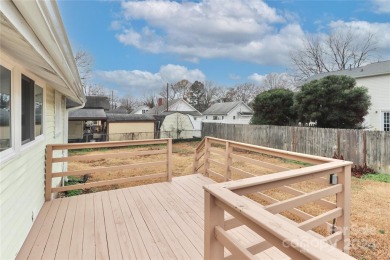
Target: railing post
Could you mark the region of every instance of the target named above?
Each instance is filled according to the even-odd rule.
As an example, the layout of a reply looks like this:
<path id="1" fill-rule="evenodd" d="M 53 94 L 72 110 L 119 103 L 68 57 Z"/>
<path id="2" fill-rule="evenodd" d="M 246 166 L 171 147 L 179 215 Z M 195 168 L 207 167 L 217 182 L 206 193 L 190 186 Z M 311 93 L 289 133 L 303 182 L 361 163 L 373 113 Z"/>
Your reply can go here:
<path id="1" fill-rule="evenodd" d="M 337 242 L 337 248 L 344 252 L 348 254 L 350 245 L 350 212 L 351 190 L 351 165 L 347 165 L 349 166 L 345 166 L 343 171 L 338 177 L 338 182 L 343 185 L 343 189 L 341 193 L 337 193 L 336 197 L 337 203 L 337 207 L 343 208 L 343 212 L 342 216 L 336 219 L 336 226 L 341 228 L 342 234 L 342 239 Z"/>
<path id="2" fill-rule="evenodd" d="M 170 138 L 167 143 L 167 179 L 170 183 L 172 180 L 172 139 Z"/>
<path id="3" fill-rule="evenodd" d="M 51 145 L 47 145 L 46 148 L 46 155 L 45 174 L 45 199 L 46 201 L 50 201 L 52 196 L 52 164 L 53 152 L 52 147 Z"/>
<path id="4" fill-rule="evenodd" d="M 229 141 L 226 141 L 226 147 L 225 151 L 226 155 L 225 156 L 225 173 L 224 178 L 225 176 L 225 181 L 227 181 L 231 180 L 231 172 L 230 167 L 232 163 L 232 159 L 231 156 L 230 156 L 233 150 L 233 146 L 232 148 Z"/>
<path id="5" fill-rule="evenodd" d="M 210 150 L 211 144 L 208 139 L 209 138 L 205 137 L 205 145 L 204 162 L 204 176 L 209 177 L 208 169 L 209 167 L 209 160 L 208 160 L 210 156 Z"/>
<path id="6" fill-rule="evenodd" d="M 198 155 L 198 151 L 195 149 L 194 157 L 193 166 L 193 174 L 195 174 L 197 170 L 198 166 L 198 158 L 197 160 Z"/>
<path id="7" fill-rule="evenodd" d="M 219 226 L 223 227 L 224 221 L 224 211 L 215 204 L 216 198 L 207 191 L 205 189 L 204 198 L 204 205 L 205 209 L 204 214 L 205 214 L 204 221 L 204 260 L 219 260 L 224 258 L 224 248 L 222 244 L 217 241 L 215 234 L 215 227 Z"/>

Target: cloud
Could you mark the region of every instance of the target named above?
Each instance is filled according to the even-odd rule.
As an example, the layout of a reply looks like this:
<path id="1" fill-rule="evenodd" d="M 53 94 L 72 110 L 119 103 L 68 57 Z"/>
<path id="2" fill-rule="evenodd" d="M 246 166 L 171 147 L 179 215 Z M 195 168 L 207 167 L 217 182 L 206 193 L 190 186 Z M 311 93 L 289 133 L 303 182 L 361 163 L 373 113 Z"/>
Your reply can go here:
<path id="1" fill-rule="evenodd" d="M 388 0 L 372 0 L 372 3 L 373 1 L 375 7 L 375 11 L 378 13 L 390 13 L 390 1 Z"/>
<path id="2" fill-rule="evenodd" d="M 130 71 L 126 70 L 102 71 L 97 71 L 94 73 L 97 81 L 103 83 L 108 86 L 118 86 L 122 88 L 121 92 L 135 96 L 139 96 L 153 94 L 157 94 L 166 83 L 175 83 L 183 79 L 186 79 L 192 82 L 196 80 L 204 81 L 206 77 L 200 69 L 195 69 L 191 70 L 183 66 L 177 65 L 170 64 L 161 66 L 159 72 L 153 73 L 148 71 L 134 70 Z"/>
<path id="3" fill-rule="evenodd" d="M 351 29 L 357 37 L 364 39 L 370 34 L 374 34 L 374 38 L 376 49 L 375 51 L 378 57 L 373 57 L 381 60 L 390 59 L 390 23 L 370 23 L 366 21 L 355 21 L 347 22 L 339 20 L 338 21 L 334 21 L 329 24 L 331 29 L 343 30 L 347 30 Z"/>
<path id="4" fill-rule="evenodd" d="M 263 83 L 264 78 L 265 80 L 265 75 L 261 75 L 257 73 L 255 73 L 251 74 L 249 77 L 248 75 L 248 79 L 254 82 L 255 83 L 259 84 Z"/>
<path id="5" fill-rule="evenodd" d="M 130 1 L 122 3 L 122 8 L 124 21 L 121 29 L 116 36 L 121 43 L 146 51 L 154 53 L 175 53 L 183 59 L 196 62 L 205 58 L 228 58 L 236 60 L 250 61 L 260 64 L 285 64 L 288 60 L 288 53 L 300 44 L 299 40 L 304 34 L 299 25 L 285 17 L 269 6 L 261 0 L 236 0 L 232 1 L 214 0 L 205 0 L 198 2 L 183 2 L 148 0 L 144 1 Z M 145 25 L 141 29 L 127 24 L 135 24 L 140 21 Z"/>

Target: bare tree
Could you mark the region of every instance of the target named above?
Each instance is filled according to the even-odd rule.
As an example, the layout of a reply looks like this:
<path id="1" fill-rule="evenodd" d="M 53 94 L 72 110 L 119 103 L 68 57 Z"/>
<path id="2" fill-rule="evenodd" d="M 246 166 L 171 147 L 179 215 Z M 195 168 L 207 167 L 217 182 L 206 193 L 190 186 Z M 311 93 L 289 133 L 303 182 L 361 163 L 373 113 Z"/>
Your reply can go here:
<path id="1" fill-rule="evenodd" d="M 181 98 L 186 99 L 188 98 L 188 95 L 189 89 L 192 83 L 185 79 L 183 79 L 174 84 L 169 84 L 168 86 L 168 90 L 169 100 L 177 99 Z M 160 93 L 159 91 L 159 95 L 165 99 L 166 99 L 167 95 L 167 87 L 166 85 L 162 87 Z"/>
<path id="2" fill-rule="evenodd" d="M 286 73 L 270 73 L 265 76 L 260 85 L 260 86 L 262 90 L 263 91 L 280 88 L 287 89 L 291 89 L 291 90 L 295 88 L 295 78 L 292 76 Z"/>
<path id="3" fill-rule="evenodd" d="M 82 85 L 84 89 L 84 93 L 88 95 L 88 89 L 90 85 L 89 80 L 91 77 L 93 65 L 93 58 L 90 53 L 84 50 L 78 50 L 75 55 L 75 59 L 76 63 L 79 73 Z"/>
<path id="4" fill-rule="evenodd" d="M 122 107 L 126 108 L 127 111 L 130 112 L 136 108 L 138 105 L 139 107 L 139 100 L 130 95 L 127 95 L 119 99 L 120 105 Z"/>
<path id="5" fill-rule="evenodd" d="M 261 92 L 261 88 L 258 86 L 252 83 L 244 83 L 237 85 L 234 87 L 227 90 L 225 98 L 225 102 L 238 101 L 242 101 L 247 104 L 255 98 L 255 96 Z"/>
<path id="6" fill-rule="evenodd" d="M 338 70 L 342 70 L 346 69 L 350 66 L 352 68 L 358 67 L 369 61 L 371 54 L 375 51 L 376 47 L 375 35 L 371 33 L 364 36 L 358 35 L 358 33 L 350 28 L 341 28 L 333 30 L 329 35 L 322 37 L 306 37 L 303 41 L 302 49 L 298 49 L 290 54 L 291 61 L 294 68 L 297 72 L 299 78 L 305 78 L 320 73 Z"/>
<path id="7" fill-rule="evenodd" d="M 218 95 L 221 90 L 221 88 L 211 81 L 205 81 L 204 86 L 204 97 L 203 95 L 204 103 L 204 110 L 205 110 L 218 100 L 219 95 Z"/>

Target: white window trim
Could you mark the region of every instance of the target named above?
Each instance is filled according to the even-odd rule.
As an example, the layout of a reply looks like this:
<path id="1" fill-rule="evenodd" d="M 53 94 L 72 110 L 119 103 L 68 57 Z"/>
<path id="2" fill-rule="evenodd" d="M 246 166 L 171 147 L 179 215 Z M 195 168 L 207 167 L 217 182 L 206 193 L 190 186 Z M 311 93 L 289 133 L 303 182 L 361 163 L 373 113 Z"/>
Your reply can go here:
<path id="1" fill-rule="evenodd" d="M 384 114 L 386 113 L 390 113 L 390 110 L 381 110 L 380 117 L 380 130 L 383 131 L 384 131 Z"/>
<path id="2" fill-rule="evenodd" d="M 1 57 L 0 64 L 11 71 L 11 140 L 12 146 L 8 149 L 0 152 L 0 160 L 1 166 L 4 166 L 14 158 L 26 152 L 45 141 L 46 125 L 46 86 L 45 81 L 26 70 L 19 64 L 15 62 L 2 52 Z M 34 140 L 22 145 L 21 128 L 21 86 L 22 74 L 34 81 L 34 83 L 43 89 L 43 103 L 42 120 L 43 130 L 41 135 L 37 136 Z"/>

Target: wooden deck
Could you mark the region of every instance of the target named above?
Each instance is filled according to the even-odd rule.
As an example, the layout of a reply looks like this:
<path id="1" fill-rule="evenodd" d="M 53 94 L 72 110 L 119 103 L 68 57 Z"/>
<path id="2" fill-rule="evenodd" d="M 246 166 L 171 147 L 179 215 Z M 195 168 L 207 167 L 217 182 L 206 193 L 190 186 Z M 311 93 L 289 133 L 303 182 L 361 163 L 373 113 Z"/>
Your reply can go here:
<path id="1" fill-rule="evenodd" d="M 16 259 L 203 259 L 204 249 L 204 193 L 202 186 L 215 182 L 210 179 L 196 174 L 173 178 L 172 183 L 166 182 L 102 192 L 53 200 L 45 203 L 38 216 L 23 246 Z M 245 247 L 257 244 L 263 240 L 257 235 L 244 226 L 229 231 Z M 270 248 L 255 256 L 264 259 L 290 259 L 275 248 Z M 225 256 L 231 255 L 225 249 Z"/>

